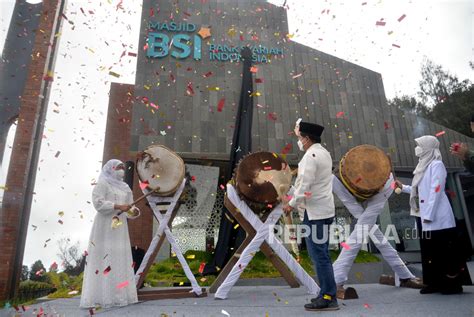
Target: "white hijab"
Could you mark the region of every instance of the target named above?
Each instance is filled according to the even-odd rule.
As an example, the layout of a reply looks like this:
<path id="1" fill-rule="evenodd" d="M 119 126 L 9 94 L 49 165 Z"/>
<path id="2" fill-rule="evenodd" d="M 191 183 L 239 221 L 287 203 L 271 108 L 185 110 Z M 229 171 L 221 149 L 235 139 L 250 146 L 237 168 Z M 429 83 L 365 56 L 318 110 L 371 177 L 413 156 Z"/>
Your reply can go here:
<path id="1" fill-rule="evenodd" d="M 439 150 L 439 142 L 437 138 L 431 135 L 428 135 L 415 139 L 417 146 L 415 152 L 419 158 L 419 161 L 413 173 L 414 175 L 412 182 L 412 186 L 411 190 L 410 199 L 411 215 L 420 217 L 416 200 L 418 199 L 417 194 L 418 190 L 418 186 L 422 178 L 427 167 L 435 160 L 442 160 L 441 154 Z"/>
<path id="2" fill-rule="evenodd" d="M 131 192 L 130 187 L 123 180 L 117 172 L 116 167 L 124 163 L 119 160 L 115 159 L 110 159 L 103 167 L 101 173 L 99 177 L 99 181 L 104 181 L 113 187 L 114 187 L 125 192 Z"/>

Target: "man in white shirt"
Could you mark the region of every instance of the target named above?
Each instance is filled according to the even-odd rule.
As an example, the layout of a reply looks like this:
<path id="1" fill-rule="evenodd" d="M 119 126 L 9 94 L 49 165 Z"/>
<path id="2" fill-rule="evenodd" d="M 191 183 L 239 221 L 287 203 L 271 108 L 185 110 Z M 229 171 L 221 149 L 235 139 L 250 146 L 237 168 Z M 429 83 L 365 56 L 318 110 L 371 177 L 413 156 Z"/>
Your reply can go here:
<path id="1" fill-rule="evenodd" d="M 329 228 L 334 219 L 335 211 L 334 198 L 332 192 L 332 159 L 330 154 L 320 143 L 324 127 L 316 124 L 305 122 L 297 122 L 295 129 L 295 134 L 298 138 L 298 148 L 305 153 L 298 165 L 298 175 L 295 182 L 293 196 L 284 207 L 285 214 L 297 209 L 304 225 L 310 228 L 310 236 L 305 238 L 308 251 L 314 265 L 320 283 L 321 291 L 318 297 L 312 300 L 310 304 L 305 304 L 305 309 L 310 311 L 333 310 L 339 309 L 336 296 L 336 286 L 333 269 L 329 253 Z"/>

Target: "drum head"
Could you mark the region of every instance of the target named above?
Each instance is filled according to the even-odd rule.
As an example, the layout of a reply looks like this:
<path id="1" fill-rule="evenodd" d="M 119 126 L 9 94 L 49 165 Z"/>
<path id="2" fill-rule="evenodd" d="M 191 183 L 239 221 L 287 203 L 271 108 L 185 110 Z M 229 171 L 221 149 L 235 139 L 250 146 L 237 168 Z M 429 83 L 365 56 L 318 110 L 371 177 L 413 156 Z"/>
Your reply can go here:
<path id="1" fill-rule="evenodd" d="M 260 203 L 264 208 L 268 205 L 274 205 L 281 201 L 288 191 L 291 185 L 292 176 L 290 168 L 286 161 L 276 154 L 269 152 L 257 152 L 248 155 L 241 160 L 236 168 L 235 177 L 236 187 L 239 193 L 244 196 L 245 200 L 255 203 Z"/>
<path id="2" fill-rule="evenodd" d="M 384 186 L 390 175 L 391 169 L 391 161 L 384 151 L 372 145 L 361 145 L 351 149 L 343 158 L 341 161 L 341 173 L 344 179 L 353 189 L 362 194 L 375 194 Z"/>
<path id="3" fill-rule="evenodd" d="M 185 166 L 182 158 L 165 146 L 159 145 L 152 145 L 138 155 L 136 166 L 137 173 L 141 182 L 148 184 L 147 188 L 152 190 L 158 187 L 161 188 L 155 193 L 160 196 L 168 196 L 174 194 L 183 180 L 185 175 Z"/>

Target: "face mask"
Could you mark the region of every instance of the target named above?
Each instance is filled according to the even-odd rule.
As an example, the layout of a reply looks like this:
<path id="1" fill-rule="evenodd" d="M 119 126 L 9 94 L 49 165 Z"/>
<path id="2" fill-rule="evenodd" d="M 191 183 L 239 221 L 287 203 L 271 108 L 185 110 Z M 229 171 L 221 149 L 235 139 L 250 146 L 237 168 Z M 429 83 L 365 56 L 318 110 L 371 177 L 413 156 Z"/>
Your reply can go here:
<path id="1" fill-rule="evenodd" d="M 421 157 L 421 156 L 423 152 L 423 150 L 420 146 L 416 146 L 415 149 L 415 154 L 417 157 Z"/>
<path id="2" fill-rule="evenodd" d="M 122 169 L 118 170 L 116 170 L 114 174 L 117 179 L 122 180 L 123 180 L 125 173 L 126 172 Z"/>
<path id="3" fill-rule="evenodd" d="M 298 140 L 297 143 L 299 150 L 304 152 L 305 151 L 303 142 L 300 140 Z"/>

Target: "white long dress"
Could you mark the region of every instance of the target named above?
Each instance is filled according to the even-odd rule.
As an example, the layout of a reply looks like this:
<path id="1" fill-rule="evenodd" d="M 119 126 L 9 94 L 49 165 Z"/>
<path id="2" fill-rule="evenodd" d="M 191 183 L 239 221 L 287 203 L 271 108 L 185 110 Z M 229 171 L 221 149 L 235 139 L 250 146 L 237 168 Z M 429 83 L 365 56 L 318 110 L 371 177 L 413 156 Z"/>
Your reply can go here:
<path id="1" fill-rule="evenodd" d="M 115 204 L 131 204 L 133 200 L 131 191 L 123 191 L 116 187 L 112 186 L 105 181 L 99 180 L 93 191 L 93 204 L 97 211 L 92 228 L 87 253 L 80 307 L 87 308 L 98 306 L 105 308 L 115 306 L 123 306 L 138 302 L 134 276 L 133 263 L 127 221 L 127 213 L 123 213 L 118 217 L 123 224 L 114 229 L 111 227 L 112 217 L 116 215 L 118 211 L 113 209 Z"/>

